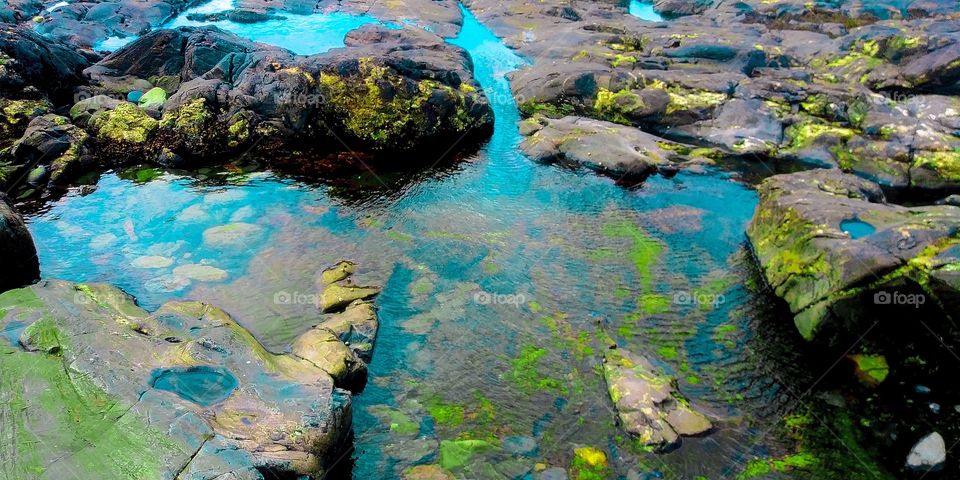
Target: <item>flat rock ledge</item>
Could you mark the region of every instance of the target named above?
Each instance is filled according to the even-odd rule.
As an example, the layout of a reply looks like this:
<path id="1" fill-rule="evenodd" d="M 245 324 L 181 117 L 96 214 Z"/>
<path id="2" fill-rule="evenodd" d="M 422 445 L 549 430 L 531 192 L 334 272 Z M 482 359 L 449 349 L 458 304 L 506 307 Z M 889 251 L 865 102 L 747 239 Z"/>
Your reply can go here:
<path id="1" fill-rule="evenodd" d="M 677 391 L 675 380 L 660 373 L 646 358 L 621 349 L 609 351 L 605 358 L 604 373 L 609 393 L 618 413 L 618 419 L 622 427 L 644 445 L 663 449 L 678 446 L 682 436 L 697 436 L 706 434 L 714 428 L 707 417 L 693 409 L 685 398 Z"/>
<path id="2" fill-rule="evenodd" d="M 613 177 L 641 179 L 655 173 L 670 175 L 676 173 L 681 166 L 710 163 L 715 150 L 707 148 L 699 148 L 667 140 L 638 129 L 601 120 L 572 116 L 553 119 L 539 115 L 520 122 L 520 133 L 525 136 L 519 149 L 532 160 L 544 163 L 557 163 L 570 166 L 582 166 Z"/>
<path id="3" fill-rule="evenodd" d="M 113 286 L 49 280 L 0 294 L 0 367 L 2 426 L 14 448 L 0 452 L 0 461 L 14 478 L 84 478 L 255 479 L 306 475 L 324 477 L 345 448 L 351 434 L 351 392 L 343 388 L 361 389 L 378 325 L 373 305 L 359 300 L 331 315 L 321 316 L 318 325 L 297 339 L 293 354 L 271 353 L 224 311 L 202 302 L 168 302 L 151 314 L 137 306 L 133 298 Z"/>
<path id="4" fill-rule="evenodd" d="M 812 339 L 827 325 L 841 329 L 846 322 L 855 322 L 866 312 L 875 312 L 877 306 L 906 308 L 913 312 L 918 306 L 939 307 L 949 319 L 960 309 L 960 208 L 950 205 L 906 207 L 887 203 L 879 186 L 870 181 L 834 170 L 818 170 L 769 177 L 758 188 L 760 201 L 747 232 L 761 271 L 776 295 L 784 299 L 795 316 L 795 323 L 803 338 Z"/>

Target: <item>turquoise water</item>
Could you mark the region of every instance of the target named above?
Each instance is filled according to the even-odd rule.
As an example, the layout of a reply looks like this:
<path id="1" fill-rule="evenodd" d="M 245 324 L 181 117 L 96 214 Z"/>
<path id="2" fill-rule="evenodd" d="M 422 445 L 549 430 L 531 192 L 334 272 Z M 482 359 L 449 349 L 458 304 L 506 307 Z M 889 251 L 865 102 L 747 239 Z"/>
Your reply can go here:
<path id="1" fill-rule="evenodd" d="M 537 462 L 565 469 L 576 445 L 604 449 L 618 475 L 652 475 L 683 472 L 683 478 L 741 471 L 744 458 L 759 448 L 745 443 L 753 429 L 738 426 L 743 415 L 768 408 L 779 387 L 762 365 L 750 358 L 755 298 L 745 287 L 744 232 L 757 201 L 755 192 L 721 172 L 681 173 L 670 179 L 656 176 L 631 189 L 591 173 L 535 164 L 518 153 L 517 111 L 505 75 L 525 64 L 467 11 L 461 35 L 449 41 L 470 51 L 477 79 L 491 98 L 496 118 L 494 135 L 476 156 L 401 185 L 370 174 L 363 192 L 295 181 L 273 172 L 248 173 L 239 165 L 187 175 L 147 170 L 103 174 L 95 191 L 84 196 L 72 193 L 29 218 L 46 278 L 114 283 L 133 295 L 149 310 L 171 299 L 200 299 L 224 308 L 271 350 L 283 353 L 295 337 L 316 324 L 318 314 L 311 301 L 277 302 L 277 298 L 310 298 L 321 270 L 344 258 L 358 262 L 357 283 L 385 286 L 377 301 L 382 323 L 365 392 L 355 398 L 353 478 L 395 478 L 412 465 L 436 463 L 460 439 L 479 439 L 489 446 L 452 470 L 465 478 L 527 478 Z M 634 450 L 618 430 L 599 368 L 608 334 L 621 347 L 646 355 L 679 381 L 680 389 L 700 407 L 730 422 L 708 439 L 688 439 L 680 450 L 661 456 Z"/>
<path id="2" fill-rule="evenodd" d="M 840 224 L 840 229 L 850 235 L 852 239 L 858 239 L 873 234 L 877 229 L 872 225 L 856 218 L 842 220 Z"/>
<path id="3" fill-rule="evenodd" d="M 654 10 L 652 3 L 647 3 L 640 0 L 630 0 L 628 7 L 629 14 L 640 18 L 647 21 L 656 22 L 666 21 L 659 13 Z"/>
<path id="4" fill-rule="evenodd" d="M 161 369 L 152 372 L 149 384 L 155 389 L 173 392 L 182 398 L 203 406 L 209 406 L 227 399 L 238 385 L 237 379 L 226 369 L 206 366 L 195 366 L 197 367 Z"/>
<path id="5" fill-rule="evenodd" d="M 279 18 L 253 23 L 241 23 L 225 20 L 212 22 L 191 20 L 187 17 L 192 14 L 210 14 L 223 12 L 234 8 L 234 0 L 214 0 L 185 11 L 165 24 L 160 28 L 174 28 L 188 26 L 214 26 L 242 37 L 264 43 L 288 49 L 297 54 L 306 55 L 321 53 L 334 48 L 343 47 L 346 34 L 350 31 L 367 24 L 379 24 L 394 28 L 400 27 L 384 23 L 369 15 L 353 15 L 341 12 L 304 14 L 281 12 L 277 14 Z M 136 36 L 111 37 L 95 45 L 95 50 L 112 51 L 118 49 L 135 40 Z"/>

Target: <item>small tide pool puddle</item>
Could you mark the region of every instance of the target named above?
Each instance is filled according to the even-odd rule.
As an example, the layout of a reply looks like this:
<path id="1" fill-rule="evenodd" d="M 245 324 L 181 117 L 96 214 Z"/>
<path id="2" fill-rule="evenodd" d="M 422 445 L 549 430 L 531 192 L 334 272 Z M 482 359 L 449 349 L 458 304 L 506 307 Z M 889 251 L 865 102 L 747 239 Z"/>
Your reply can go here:
<path id="1" fill-rule="evenodd" d="M 647 3 L 640 0 L 631 0 L 628 6 L 628 13 L 643 20 L 654 22 L 662 22 L 666 20 L 658 13 L 654 9 L 652 3 Z"/>
<path id="2" fill-rule="evenodd" d="M 156 389 L 172 392 L 184 399 L 206 407 L 226 400 L 238 386 L 238 381 L 228 370 L 219 367 L 197 366 L 196 367 L 159 369 L 151 372 L 150 386 Z"/>
<path id="3" fill-rule="evenodd" d="M 850 235 L 851 239 L 859 239 L 873 234 L 876 230 L 874 226 L 857 218 L 853 218 L 844 220 L 840 222 L 840 229 Z"/>

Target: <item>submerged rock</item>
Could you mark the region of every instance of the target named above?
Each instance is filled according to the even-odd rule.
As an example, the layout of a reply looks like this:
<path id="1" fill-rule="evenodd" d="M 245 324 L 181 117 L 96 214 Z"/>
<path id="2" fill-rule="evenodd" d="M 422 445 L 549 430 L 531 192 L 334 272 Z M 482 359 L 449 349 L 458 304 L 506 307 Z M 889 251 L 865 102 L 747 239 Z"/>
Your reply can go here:
<path id="1" fill-rule="evenodd" d="M 795 316 L 795 323 L 803 338 L 812 339 L 824 325 L 840 326 L 845 322 L 857 320 L 868 305 L 917 309 L 923 305 L 940 307 L 948 317 L 957 311 L 960 299 L 960 208 L 949 206 L 904 207 L 886 203 L 878 184 L 835 170 L 813 170 L 805 172 L 773 176 L 759 186 L 760 203 L 747 231 L 762 272 L 775 293 L 786 301 Z"/>
<path id="2" fill-rule="evenodd" d="M 261 471 L 281 475 L 321 475 L 337 460 L 351 427 L 351 395 L 338 387 L 324 368 L 295 354 L 272 354 L 222 310 L 200 302 L 169 302 L 151 314 L 138 307 L 133 299 L 114 287 L 95 284 L 76 284 L 53 280 L 0 294 L 0 324 L 4 329 L 21 328 L 18 345 L 1 346 L 0 363 L 6 380 L 15 379 L 11 387 L 0 390 L 0 399 L 15 395 L 22 406 L 3 422 L 29 421 L 39 442 L 25 430 L 15 429 L 13 442 L 31 442 L 32 447 L 15 455 L 12 464 L 29 470 L 35 461 L 43 461 L 44 475 L 60 479 L 58 472 L 90 472 L 100 478 L 121 478 L 135 468 L 147 478 L 171 478 L 188 471 L 188 478 L 213 478 L 229 474 L 237 478 L 263 478 Z M 324 360 L 332 363 L 335 357 L 354 358 L 342 343 L 340 351 L 323 350 Z M 309 333 L 295 342 L 310 349 L 313 337 Z M 71 421 L 58 420 L 66 411 Z"/>
<path id="3" fill-rule="evenodd" d="M 941 469 L 946 461 L 946 446 L 943 438 L 938 432 L 934 432 L 920 439 L 912 448 L 906 460 L 906 466 L 912 470 L 925 472 L 928 471 L 937 471 Z"/>
<path id="4" fill-rule="evenodd" d="M 30 284 L 40 278 L 39 261 L 33 240 L 21 216 L 8 204 L 4 198 L 0 197 L 0 262 L 3 266 L 3 273 L 0 277 L 0 292 Z"/>
<path id="5" fill-rule="evenodd" d="M 378 287 L 360 286 L 355 286 L 349 278 L 354 272 L 356 265 L 347 261 L 343 261 L 323 271 L 320 276 L 319 286 L 322 290 L 320 294 L 318 306 L 324 313 L 334 312 L 342 310 L 356 301 L 368 299 L 376 295 L 381 291 Z"/>
<path id="6" fill-rule="evenodd" d="M 608 351 L 604 365 L 604 374 L 610 396 L 617 410 L 620 423 L 627 432 L 635 436 L 641 444 L 663 448 L 678 444 L 681 436 L 693 436 L 705 434 L 713 428 L 712 423 L 702 414 L 694 410 L 676 389 L 676 381 L 657 372 L 655 367 L 645 358 L 621 349 Z"/>

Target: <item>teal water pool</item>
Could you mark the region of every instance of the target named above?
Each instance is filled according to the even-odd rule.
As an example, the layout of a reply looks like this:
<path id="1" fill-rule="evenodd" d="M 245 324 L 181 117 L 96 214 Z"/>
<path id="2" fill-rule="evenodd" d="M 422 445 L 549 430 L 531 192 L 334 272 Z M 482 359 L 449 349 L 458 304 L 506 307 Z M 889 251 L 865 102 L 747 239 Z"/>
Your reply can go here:
<path id="1" fill-rule="evenodd" d="M 653 3 L 649 3 L 639 0 L 630 0 L 628 7 L 629 14 L 644 20 L 654 22 L 661 22 L 666 20 L 653 8 Z"/>
<path id="2" fill-rule="evenodd" d="M 396 478 L 413 465 L 441 463 L 464 478 L 532 478 L 539 465 L 565 469 L 576 446 L 591 446 L 605 451 L 617 475 L 717 478 L 740 471 L 749 456 L 762 453 L 774 439 L 751 440 L 763 428 L 747 420 L 779 404 L 780 379 L 751 347 L 759 299 L 750 289 L 744 231 L 758 200 L 754 190 L 722 171 L 682 172 L 671 178 L 656 176 L 630 189 L 592 173 L 536 164 L 519 154 L 518 113 L 505 75 L 526 63 L 465 10 L 462 33 L 449 41 L 471 52 L 477 80 L 490 96 L 496 117 L 494 135 L 474 157 L 399 186 L 373 174 L 365 180 L 376 188 L 360 193 L 298 181 L 270 171 L 250 171 L 240 164 L 188 174 L 146 168 L 104 174 L 91 194 L 72 193 L 29 218 L 46 278 L 112 283 L 132 294 L 149 310 L 171 299 L 201 299 L 225 309 L 272 351 L 285 352 L 293 339 L 316 323 L 318 312 L 312 302 L 277 301 L 314 295 L 319 272 L 343 258 L 358 262 L 357 283 L 385 285 L 377 301 L 382 323 L 365 391 L 354 399 L 355 452 L 350 469 L 354 478 Z M 678 380 L 680 390 L 724 425 L 711 437 L 686 440 L 682 448 L 664 456 L 637 449 L 618 429 L 599 367 L 610 337 L 621 347 L 645 355 Z"/>

